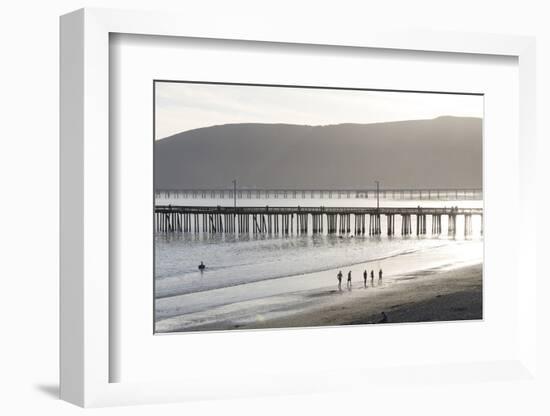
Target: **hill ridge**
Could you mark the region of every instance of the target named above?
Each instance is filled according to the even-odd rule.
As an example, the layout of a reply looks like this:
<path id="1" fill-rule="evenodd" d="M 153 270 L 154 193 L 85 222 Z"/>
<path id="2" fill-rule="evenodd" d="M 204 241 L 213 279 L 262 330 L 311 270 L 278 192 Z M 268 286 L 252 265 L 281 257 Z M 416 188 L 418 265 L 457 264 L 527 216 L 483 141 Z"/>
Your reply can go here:
<path id="1" fill-rule="evenodd" d="M 454 188 L 480 188 L 482 184 L 482 119 L 471 117 L 442 116 L 433 119 L 397 121 L 367 124 L 347 123 L 318 126 L 299 125 L 282 123 L 232 123 L 195 129 L 173 135 L 155 142 L 155 188 L 160 189 L 211 188 L 227 187 L 235 177 L 241 186 L 251 188 L 315 188 L 337 189 L 370 187 L 375 179 L 388 187 Z"/>

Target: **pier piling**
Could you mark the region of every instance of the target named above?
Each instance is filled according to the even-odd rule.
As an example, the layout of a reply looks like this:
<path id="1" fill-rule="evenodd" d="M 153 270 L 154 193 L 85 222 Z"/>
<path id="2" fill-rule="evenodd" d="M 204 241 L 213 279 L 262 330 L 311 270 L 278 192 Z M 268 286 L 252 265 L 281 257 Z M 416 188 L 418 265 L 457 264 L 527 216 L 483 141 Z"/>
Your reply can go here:
<path id="1" fill-rule="evenodd" d="M 483 208 L 467 208 L 385 207 L 381 208 L 359 207 L 235 207 L 169 206 L 156 206 L 154 214 L 154 228 L 156 232 L 201 233 L 229 233 L 246 234 L 252 232 L 253 235 L 270 234 L 283 235 L 323 233 L 345 235 L 352 234 L 364 236 L 367 232 L 367 215 L 368 217 L 368 236 L 382 235 L 381 216 L 385 215 L 385 235 L 390 236 L 395 235 L 395 215 L 401 216 L 401 236 L 412 235 L 412 214 L 416 217 L 416 236 L 427 235 L 427 216 L 431 217 L 431 236 L 441 235 L 442 227 L 442 216 L 448 216 L 448 236 L 457 236 L 457 216 L 464 217 L 464 237 L 470 237 L 473 232 L 473 215 L 480 215 L 480 232 L 483 236 Z M 293 223 L 296 215 L 296 224 Z"/>

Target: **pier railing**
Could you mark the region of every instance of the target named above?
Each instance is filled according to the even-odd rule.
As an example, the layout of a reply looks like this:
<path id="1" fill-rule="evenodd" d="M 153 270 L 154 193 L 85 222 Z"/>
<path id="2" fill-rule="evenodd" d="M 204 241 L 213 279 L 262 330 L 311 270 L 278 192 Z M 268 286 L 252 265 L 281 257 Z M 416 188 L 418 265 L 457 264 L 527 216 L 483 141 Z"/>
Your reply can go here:
<path id="1" fill-rule="evenodd" d="M 247 206 L 237 207 L 215 206 L 190 206 L 156 205 L 155 210 L 155 226 L 157 231 L 162 232 L 246 233 L 293 234 L 309 233 L 350 234 L 353 229 L 356 234 L 382 235 L 381 217 L 385 215 L 386 235 L 396 235 L 395 216 L 401 216 L 401 235 L 413 235 L 413 217 L 417 235 L 427 235 L 427 218 L 431 216 L 431 235 L 438 235 L 442 234 L 442 216 L 447 217 L 448 235 L 457 235 L 457 216 L 464 216 L 464 236 L 472 235 L 472 216 L 481 216 L 481 233 L 483 233 L 483 208 L 443 207 L 325 207 L 315 207 Z"/>

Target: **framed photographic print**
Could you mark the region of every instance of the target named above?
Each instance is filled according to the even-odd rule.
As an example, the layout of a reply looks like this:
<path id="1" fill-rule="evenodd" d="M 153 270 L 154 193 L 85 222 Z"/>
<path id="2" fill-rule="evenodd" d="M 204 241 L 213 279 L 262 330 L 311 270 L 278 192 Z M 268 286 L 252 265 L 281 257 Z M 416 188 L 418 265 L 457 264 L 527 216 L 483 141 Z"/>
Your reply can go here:
<path id="1" fill-rule="evenodd" d="M 482 147 L 483 95 L 465 94 L 185 82 L 155 80 L 154 84 L 155 104 L 154 170 L 155 184 L 155 333 L 219 330 L 482 319 L 483 198 L 482 183 Z"/>
<path id="2" fill-rule="evenodd" d="M 275 25 L 243 25 L 237 34 L 229 23 L 206 25 L 199 19 L 164 14 L 85 9 L 61 18 L 61 397 L 82 407 L 275 394 L 319 393 L 368 385 L 375 389 L 398 380 L 405 386 L 415 383 L 529 379 L 534 371 L 535 326 L 523 317 L 536 313 L 533 298 L 536 276 L 533 243 L 533 199 L 527 198 L 534 176 L 534 46 L 531 38 L 466 34 L 383 33 L 373 30 L 358 35 L 327 35 L 321 26 L 305 35 L 297 28 L 283 31 Z"/>

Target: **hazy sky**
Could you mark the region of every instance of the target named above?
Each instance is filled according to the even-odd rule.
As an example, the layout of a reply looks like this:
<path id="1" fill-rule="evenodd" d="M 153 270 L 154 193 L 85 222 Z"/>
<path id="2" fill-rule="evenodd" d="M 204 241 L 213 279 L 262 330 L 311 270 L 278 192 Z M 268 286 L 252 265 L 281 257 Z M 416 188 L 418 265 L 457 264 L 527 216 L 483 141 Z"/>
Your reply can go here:
<path id="1" fill-rule="evenodd" d="M 324 125 L 346 123 L 366 123 L 418 119 L 429 119 L 444 115 L 483 117 L 483 97 L 464 95 L 338 90 L 223 85 L 156 82 L 156 127 L 155 138 L 159 139 L 188 130 L 215 125 L 234 123 L 282 123 L 306 125 Z"/>

